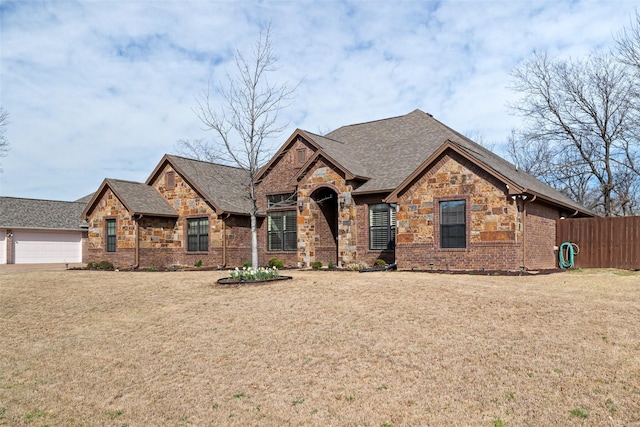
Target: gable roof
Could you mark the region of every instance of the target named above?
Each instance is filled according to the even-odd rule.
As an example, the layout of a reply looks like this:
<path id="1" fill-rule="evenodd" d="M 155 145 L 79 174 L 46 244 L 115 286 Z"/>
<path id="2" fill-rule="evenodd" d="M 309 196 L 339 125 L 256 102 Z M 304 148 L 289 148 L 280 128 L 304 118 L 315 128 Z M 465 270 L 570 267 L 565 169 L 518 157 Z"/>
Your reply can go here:
<path id="1" fill-rule="evenodd" d="M 82 213 L 84 218 L 89 213 L 100 199 L 106 188 L 109 188 L 131 214 L 170 217 L 178 217 L 177 213 L 161 195 L 154 188 L 149 185 L 137 182 L 107 178 L 103 182 L 98 190 L 94 194 Z"/>
<path id="2" fill-rule="evenodd" d="M 219 213 L 230 213 L 246 215 L 251 211 L 251 201 L 248 196 L 249 176 L 245 171 L 239 168 L 167 154 L 163 157 L 146 182 L 148 186 L 162 170 L 167 162 Z"/>
<path id="3" fill-rule="evenodd" d="M 396 193 L 417 173 L 421 173 L 434 155 L 445 148 L 454 148 L 471 161 L 503 181 L 514 185 L 518 188 L 510 190 L 513 195 L 515 190 L 535 195 L 557 204 L 571 208 L 588 215 L 594 215 L 588 209 L 529 174 L 519 170 L 509 162 L 435 119 L 430 115 L 418 109 L 406 115 L 363 123 L 343 126 L 321 137 L 308 132 L 300 131 L 313 139 L 320 149 L 324 151 L 353 174 L 368 178 L 365 183 L 353 191 L 354 195 L 378 192 Z"/>
<path id="4" fill-rule="evenodd" d="M 0 197 L 0 228 L 23 229 L 64 230 L 79 230 L 86 229 L 86 222 L 81 221 L 81 215 L 85 206 L 85 203 L 8 197 Z"/>

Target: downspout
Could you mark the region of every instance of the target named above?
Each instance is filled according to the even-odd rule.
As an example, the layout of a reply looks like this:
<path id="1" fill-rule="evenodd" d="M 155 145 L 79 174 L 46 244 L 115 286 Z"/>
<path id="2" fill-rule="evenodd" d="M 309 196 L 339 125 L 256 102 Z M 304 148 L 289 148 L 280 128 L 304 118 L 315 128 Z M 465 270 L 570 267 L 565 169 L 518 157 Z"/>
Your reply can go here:
<path id="1" fill-rule="evenodd" d="M 135 246 L 134 244 L 135 250 L 135 257 L 134 261 L 135 263 L 132 269 L 138 269 L 139 267 L 139 225 L 138 221 L 142 218 L 142 214 L 137 217 L 133 216 L 134 222 L 134 232 Z"/>
<path id="2" fill-rule="evenodd" d="M 225 218 L 221 218 L 222 220 L 222 259 L 223 263 L 221 268 L 225 268 L 227 264 L 227 242 L 226 227 L 226 223 L 225 221 L 230 217 L 230 213 L 227 213 Z"/>

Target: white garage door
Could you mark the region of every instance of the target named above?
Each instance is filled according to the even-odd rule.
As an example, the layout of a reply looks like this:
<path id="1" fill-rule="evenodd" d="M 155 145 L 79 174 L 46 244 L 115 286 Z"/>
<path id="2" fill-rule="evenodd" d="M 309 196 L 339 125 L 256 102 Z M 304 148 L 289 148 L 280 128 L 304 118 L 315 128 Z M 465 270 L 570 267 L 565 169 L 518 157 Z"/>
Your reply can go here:
<path id="1" fill-rule="evenodd" d="M 6 230 L 4 229 L 0 229 L 0 264 L 6 264 L 7 260 L 6 259 Z"/>
<path id="2" fill-rule="evenodd" d="M 76 263 L 82 261 L 82 253 L 81 232 L 57 232 L 35 231 L 14 231 L 15 264 L 32 263 Z"/>

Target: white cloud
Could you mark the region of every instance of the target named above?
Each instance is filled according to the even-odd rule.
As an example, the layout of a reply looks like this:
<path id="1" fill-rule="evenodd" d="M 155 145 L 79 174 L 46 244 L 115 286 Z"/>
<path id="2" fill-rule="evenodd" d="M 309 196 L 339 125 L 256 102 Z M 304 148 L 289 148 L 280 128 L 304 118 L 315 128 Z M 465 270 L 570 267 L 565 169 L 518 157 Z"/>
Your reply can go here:
<path id="1" fill-rule="evenodd" d="M 282 81 L 301 82 L 294 104 L 284 113 L 291 133 L 297 126 L 315 132 L 326 131 L 342 125 L 405 114 L 419 107 L 460 132 L 477 132 L 489 141 L 501 142 L 518 120 L 508 114 L 504 103 L 515 96 L 508 88 L 510 70 L 537 48 L 561 56 L 586 54 L 590 49 L 611 46 L 612 35 L 628 23 L 636 3 L 623 1 L 518 2 L 508 1 L 391 2 L 381 1 L 245 1 L 237 2 L 172 0 L 136 2 L 34 2 L 6 1 L 0 4 L 1 43 L 0 92 L 2 106 L 12 115 L 7 135 L 13 149 L 4 160 L 0 186 L 1 195 L 72 200 L 95 190 L 106 176 L 144 181 L 164 153 L 173 151 L 177 139 L 205 137 L 192 110 L 195 96 L 206 89 L 209 79 L 215 84 L 224 80 L 225 69 L 231 69 L 235 47 L 246 52 L 256 41 L 260 22 L 272 22 Z"/>

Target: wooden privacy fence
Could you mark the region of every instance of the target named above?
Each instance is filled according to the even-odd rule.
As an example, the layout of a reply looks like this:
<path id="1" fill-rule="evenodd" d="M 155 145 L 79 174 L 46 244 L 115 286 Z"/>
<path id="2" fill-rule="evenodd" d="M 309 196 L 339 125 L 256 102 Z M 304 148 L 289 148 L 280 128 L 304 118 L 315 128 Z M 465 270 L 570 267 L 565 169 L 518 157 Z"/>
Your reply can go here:
<path id="1" fill-rule="evenodd" d="M 563 219 L 557 221 L 557 246 L 565 242 L 577 243 L 580 252 L 575 257 L 575 268 L 607 268 L 640 269 L 640 216 L 633 217 L 610 217 Z"/>

